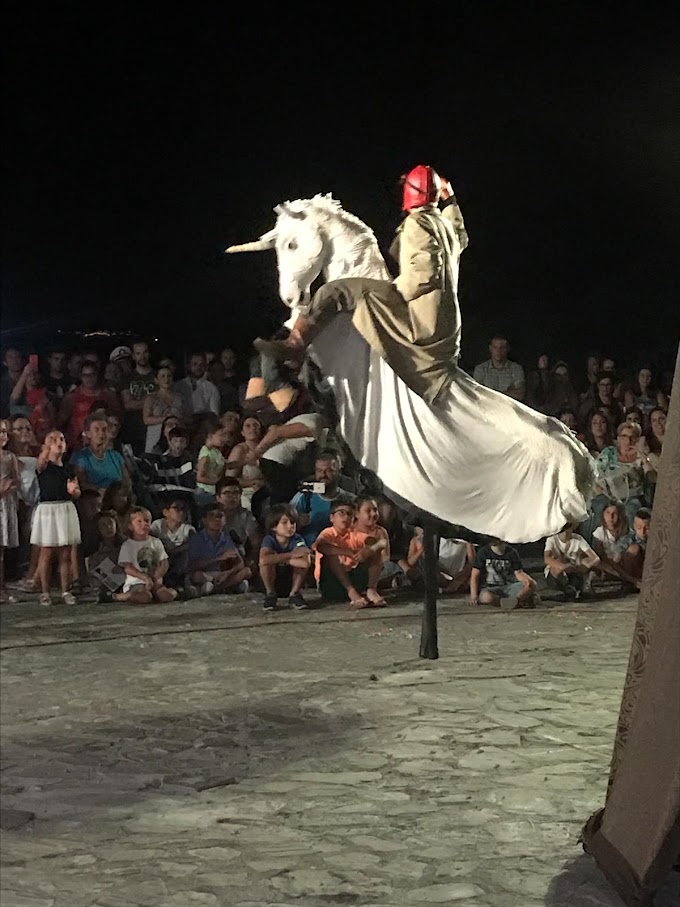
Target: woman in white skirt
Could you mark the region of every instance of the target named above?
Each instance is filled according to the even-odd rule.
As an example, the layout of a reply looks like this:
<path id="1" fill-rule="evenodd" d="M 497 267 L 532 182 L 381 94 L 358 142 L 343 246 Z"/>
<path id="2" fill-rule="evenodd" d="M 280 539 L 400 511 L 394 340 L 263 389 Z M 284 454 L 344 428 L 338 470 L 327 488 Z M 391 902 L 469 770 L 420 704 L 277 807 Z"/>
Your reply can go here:
<path id="1" fill-rule="evenodd" d="M 72 466 L 63 464 L 63 457 L 66 450 L 65 436 L 59 431 L 54 430 L 47 433 L 38 461 L 37 471 L 40 490 L 40 501 L 34 515 L 30 542 L 40 549 L 37 573 L 41 586 L 40 604 L 51 605 L 50 586 L 53 551 L 57 551 L 62 599 L 67 604 L 75 604 L 75 598 L 69 590 L 72 548 L 80 544 L 81 539 L 79 518 L 73 501 L 80 496 L 80 488 Z"/>

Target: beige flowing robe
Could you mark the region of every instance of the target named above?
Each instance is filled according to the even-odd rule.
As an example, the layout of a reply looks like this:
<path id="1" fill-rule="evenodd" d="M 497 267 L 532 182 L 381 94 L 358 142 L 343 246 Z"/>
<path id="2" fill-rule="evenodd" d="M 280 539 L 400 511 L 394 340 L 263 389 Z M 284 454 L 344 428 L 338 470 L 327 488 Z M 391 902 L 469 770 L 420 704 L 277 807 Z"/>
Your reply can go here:
<path id="1" fill-rule="evenodd" d="M 392 283 L 366 289 L 357 303 L 353 318 L 353 324 L 372 348 L 376 350 L 411 389 L 429 403 L 433 403 L 441 392 L 450 384 L 460 353 L 461 319 L 457 295 L 457 289 L 460 254 L 467 245 L 467 237 L 460 208 L 453 202 L 440 211 L 436 206 L 426 206 L 412 210 L 399 227 L 395 243 L 398 247 L 399 275 Z"/>

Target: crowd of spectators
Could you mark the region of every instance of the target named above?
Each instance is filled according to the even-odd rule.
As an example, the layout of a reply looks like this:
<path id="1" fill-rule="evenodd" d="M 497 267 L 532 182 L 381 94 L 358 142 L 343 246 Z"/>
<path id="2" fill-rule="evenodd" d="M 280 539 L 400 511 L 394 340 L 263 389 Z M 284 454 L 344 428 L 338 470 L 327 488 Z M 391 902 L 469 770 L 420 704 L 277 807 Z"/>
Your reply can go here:
<path id="1" fill-rule="evenodd" d="M 55 582 L 67 604 L 87 586 L 102 600 L 141 604 L 253 589 L 263 593 L 265 610 L 308 607 L 304 589 L 318 588 L 324 601 L 345 600 L 351 608 L 384 607 L 386 591 L 423 583 L 423 532 L 382 493 L 380 478 L 357 465 L 296 374 L 266 396 L 257 358 L 249 363 L 250 376 L 242 379 L 233 350 L 193 351 L 181 368 L 167 356 L 152 360 L 148 343 L 140 339 L 129 347 L 118 345 L 108 355 L 55 348 L 40 356 L 11 348 L 4 350 L 0 388 L 0 594 L 5 601 L 18 592 L 36 592 L 47 606 Z M 509 341 L 496 335 L 489 344 L 490 358 L 473 369 L 476 380 L 563 422 L 579 437 L 600 465 L 589 519 L 545 541 L 545 586 L 556 601 L 588 597 L 598 576 L 617 580 L 625 590 L 639 587 L 671 388 L 647 366 L 619 371 L 613 359 L 590 354 L 582 374 L 572 375 L 566 362 L 541 355 L 529 373 L 509 358 Z M 537 582 L 526 573 L 516 550 L 499 538 L 477 546 L 466 540 L 442 537 L 439 550 L 439 585 L 447 593 L 469 592 L 471 600 L 510 608 L 538 602 Z"/>

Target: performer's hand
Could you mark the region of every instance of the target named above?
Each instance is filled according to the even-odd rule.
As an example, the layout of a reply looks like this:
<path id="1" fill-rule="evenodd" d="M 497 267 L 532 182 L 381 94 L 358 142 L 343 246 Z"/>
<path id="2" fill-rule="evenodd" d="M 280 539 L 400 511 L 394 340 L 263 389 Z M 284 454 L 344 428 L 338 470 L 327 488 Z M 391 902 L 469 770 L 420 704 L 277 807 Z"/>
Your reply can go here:
<path id="1" fill-rule="evenodd" d="M 440 197 L 442 200 L 446 200 L 450 198 L 454 195 L 453 189 L 449 180 L 445 178 L 441 177 L 441 190 Z"/>

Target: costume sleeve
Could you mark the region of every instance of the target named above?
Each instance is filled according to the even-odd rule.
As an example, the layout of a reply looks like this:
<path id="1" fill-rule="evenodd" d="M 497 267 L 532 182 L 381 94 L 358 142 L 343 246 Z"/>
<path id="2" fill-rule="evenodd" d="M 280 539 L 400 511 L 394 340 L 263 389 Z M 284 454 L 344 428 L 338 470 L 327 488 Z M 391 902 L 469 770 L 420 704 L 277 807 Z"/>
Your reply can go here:
<path id="1" fill-rule="evenodd" d="M 461 253 L 469 245 L 469 238 L 464 223 L 463 216 L 455 196 L 450 199 L 447 199 L 442 208 L 442 216 L 446 218 L 451 224 L 459 240 Z"/>
<path id="2" fill-rule="evenodd" d="M 394 285 L 404 299 L 409 302 L 434 291 L 443 289 L 444 251 L 441 247 L 438 237 L 426 229 L 416 215 L 410 214 L 404 222 L 401 235 L 400 248 L 400 274 L 394 281 Z"/>

